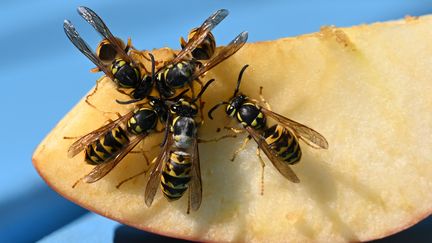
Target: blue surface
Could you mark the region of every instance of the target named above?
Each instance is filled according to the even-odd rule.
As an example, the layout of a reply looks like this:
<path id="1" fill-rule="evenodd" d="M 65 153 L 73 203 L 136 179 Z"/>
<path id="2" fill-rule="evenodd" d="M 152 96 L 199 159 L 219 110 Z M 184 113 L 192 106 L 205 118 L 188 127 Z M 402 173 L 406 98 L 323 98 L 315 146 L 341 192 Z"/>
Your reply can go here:
<path id="1" fill-rule="evenodd" d="M 112 3 L 105 3 L 101 1 L 57 1 L 52 0 L 18 1 L 5 0 L 0 2 L 0 48 L 2 55 L 0 62 L 1 72 L 0 81 L 5 91 L 1 96 L 0 108 L 2 112 L 1 126 L 3 130 L 0 151 L 2 155 L 0 178 L 0 241 L 33 241 L 63 225 L 84 212 L 53 193 L 46 187 L 31 165 L 31 155 L 36 146 L 67 112 L 95 83 L 100 74 L 94 74 L 87 72 L 93 65 L 75 49 L 63 33 L 62 24 L 65 18 L 70 19 L 82 35 L 92 46 L 96 46 L 100 38 L 76 13 L 76 6 L 84 5 L 94 9 L 106 22 L 114 34 L 124 39 L 130 36 L 138 49 L 149 49 L 167 46 L 177 49 L 179 36 L 185 36 L 189 29 L 198 25 L 211 13 L 220 8 L 230 9 L 230 16 L 214 30 L 219 44 L 226 44 L 238 33 L 243 30 L 249 30 L 249 41 L 260 41 L 318 31 L 321 25 L 348 26 L 401 18 L 407 15 L 424 15 L 432 12 L 432 3 L 428 1 L 384 0 L 343 1 L 339 0 L 325 1 L 298 1 L 268 0 L 230 1 L 226 0 L 210 1 L 119 1 Z M 412 236 L 422 236 L 413 231 Z"/>
<path id="2" fill-rule="evenodd" d="M 125 226 L 98 215 L 90 213 L 70 224 L 58 230 L 54 233 L 43 238 L 39 243 L 70 242 L 116 242 L 121 243 L 126 242 L 130 243 L 137 242 L 162 242 L 166 243 L 173 242 L 188 242 L 180 240 L 161 236 L 149 233 Z"/>

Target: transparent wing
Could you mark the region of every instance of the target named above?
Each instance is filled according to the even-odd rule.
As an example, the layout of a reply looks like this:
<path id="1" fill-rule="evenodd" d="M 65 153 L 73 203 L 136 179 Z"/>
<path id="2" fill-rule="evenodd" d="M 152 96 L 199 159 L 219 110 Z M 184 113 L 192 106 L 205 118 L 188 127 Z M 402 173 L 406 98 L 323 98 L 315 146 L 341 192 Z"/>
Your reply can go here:
<path id="1" fill-rule="evenodd" d="M 193 144 L 194 152 L 193 150 L 192 163 L 192 169 L 191 171 L 192 175 L 190 185 L 190 192 L 189 194 L 190 198 L 189 203 L 190 201 L 190 206 L 192 210 L 197 211 L 199 208 L 201 204 L 202 200 L 202 184 L 200 166 L 200 162 L 198 144 L 197 140 L 195 139 Z"/>
<path id="2" fill-rule="evenodd" d="M 73 25 L 69 20 L 65 20 L 64 23 L 63 27 L 65 32 L 67 36 L 70 40 L 80 51 L 82 53 L 89 59 L 101 70 L 110 78 L 113 79 L 113 76 L 109 69 L 105 66 L 99 58 L 93 53 L 88 45 L 80 36 Z"/>
<path id="3" fill-rule="evenodd" d="M 133 116 L 133 112 L 130 112 L 125 115 L 89 133 L 83 136 L 76 141 L 69 147 L 68 152 L 68 157 L 71 157 L 70 158 L 75 156 L 82 151 L 90 144 L 94 142 L 104 135 L 109 131 L 113 129 L 120 124 L 128 120 Z"/>
<path id="4" fill-rule="evenodd" d="M 169 133 L 167 140 L 164 145 L 161 151 L 154 162 L 154 164 L 147 183 L 145 191 L 145 202 L 148 207 L 150 207 L 153 201 L 158 188 L 160 187 L 160 180 L 163 167 L 167 159 L 168 154 L 169 155 L 172 144 L 173 142 L 172 137 Z"/>
<path id="5" fill-rule="evenodd" d="M 289 180 L 294 183 L 296 183 L 300 182 L 299 178 L 297 177 L 295 173 L 290 167 L 288 164 L 282 161 L 274 154 L 265 141 L 265 139 L 252 128 L 248 126 L 248 127 L 245 128 L 250 135 L 256 142 L 261 150 L 265 153 L 268 158 L 276 168 L 283 176 Z"/>
<path id="6" fill-rule="evenodd" d="M 261 111 L 266 115 L 273 118 L 277 121 L 283 126 L 293 131 L 296 136 L 301 139 L 307 144 L 314 148 L 328 149 L 328 143 L 324 136 L 312 129 L 295 121 L 294 121 L 274 112 L 271 111 L 261 106 Z"/>
<path id="7" fill-rule="evenodd" d="M 226 46 L 215 56 L 214 56 L 207 62 L 196 72 L 191 80 L 195 80 L 196 79 L 203 74 L 234 54 L 245 44 L 248 38 L 248 33 L 246 32 L 242 32 Z"/>
<path id="8" fill-rule="evenodd" d="M 204 41 L 210 31 L 220 23 L 229 13 L 229 11 L 225 9 L 220 9 L 214 13 L 204 21 L 204 22 L 197 30 L 195 34 L 189 41 L 184 48 L 180 51 L 176 57 L 171 63 L 176 63 L 182 60 L 186 55 L 190 53 L 198 46 Z"/>
<path id="9" fill-rule="evenodd" d="M 82 6 L 80 6 L 77 10 L 80 15 L 81 16 L 98 32 L 114 46 L 116 50 L 120 55 L 122 59 L 130 63 L 134 62 L 132 60 L 127 54 L 122 47 L 121 43 L 119 43 L 118 39 L 114 36 L 100 17 L 92 10 L 86 7 Z"/>
<path id="10" fill-rule="evenodd" d="M 109 159 L 102 164 L 96 166 L 89 174 L 84 177 L 84 181 L 87 183 L 91 183 L 95 182 L 99 180 L 109 173 L 130 151 L 143 139 L 145 138 L 147 134 L 143 134 L 137 136 L 132 140 L 130 142 L 126 147 L 113 154 Z"/>

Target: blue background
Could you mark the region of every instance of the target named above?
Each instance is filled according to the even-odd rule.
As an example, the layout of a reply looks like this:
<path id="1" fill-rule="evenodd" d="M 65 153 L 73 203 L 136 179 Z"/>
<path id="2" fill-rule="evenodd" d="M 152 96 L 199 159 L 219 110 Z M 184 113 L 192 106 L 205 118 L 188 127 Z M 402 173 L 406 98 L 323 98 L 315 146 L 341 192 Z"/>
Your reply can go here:
<path id="1" fill-rule="evenodd" d="M 131 37 L 136 48 L 149 49 L 163 47 L 179 48 L 178 40 L 180 36 L 185 36 L 190 28 L 197 26 L 210 14 L 220 8 L 230 9 L 230 16 L 217 27 L 214 32 L 219 44 L 226 44 L 242 30 L 248 30 L 250 42 L 269 40 L 318 31 L 322 25 L 348 26 L 402 18 L 406 15 L 421 15 L 432 13 L 431 1 L 373 0 L 351 1 L 286 1 L 268 0 L 230 1 L 226 0 L 210 1 L 116 1 L 110 4 L 103 1 L 43 1 L 3 0 L 0 4 L 0 72 L 0 81 L 4 91 L 0 96 L 1 124 L 2 133 L 0 150 L 1 154 L 0 187 L 0 242 L 25 242 L 34 241 L 46 236 L 44 242 L 57 242 L 61 240 L 78 241 L 86 239 L 91 242 L 132 241 L 144 236 L 143 233 L 90 213 L 67 201 L 49 189 L 39 177 L 31 164 L 31 156 L 37 145 L 54 126 L 93 85 L 100 74 L 93 74 L 88 71 L 93 65 L 73 47 L 64 34 L 62 24 L 65 18 L 70 19 L 87 42 L 95 47 L 100 40 L 98 35 L 76 12 L 76 7 L 82 5 L 92 8 L 103 18 L 114 34 L 124 39 Z M 415 227 L 395 236 L 385 239 L 385 241 L 402 241 L 410 237 L 423 240 L 432 239 L 425 231 L 431 230 L 431 218 Z M 144 235 L 154 240 L 163 240 L 156 236 Z M 74 220 L 85 214 L 80 220 Z"/>

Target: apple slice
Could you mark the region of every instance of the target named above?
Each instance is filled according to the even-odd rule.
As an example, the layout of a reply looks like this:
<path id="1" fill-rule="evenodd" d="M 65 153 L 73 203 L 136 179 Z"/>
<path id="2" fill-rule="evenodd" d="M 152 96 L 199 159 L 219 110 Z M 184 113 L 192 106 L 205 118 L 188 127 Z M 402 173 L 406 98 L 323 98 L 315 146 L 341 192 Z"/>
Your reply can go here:
<path id="1" fill-rule="evenodd" d="M 315 150 L 301 142 L 303 153 L 302 161 L 292 167 L 302 182 L 295 184 L 284 178 L 267 159 L 264 176 L 264 195 L 260 195 L 261 167 L 255 153 L 257 144 L 250 142 L 233 163 L 229 159 L 241 143 L 243 138 L 225 139 L 219 142 L 200 144 L 200 151 L 203 188 L 203 201 L 199 211 L 186 214 L 187 197 L 170 203 L 158 192 L 150 209 L 144 204 L 145 176 L 137 177 L 117 189 L 116 185 L 124 179 L 148 168 L 148 164 L 141 153 L 131 153 L 106 177 L 93 184 L 82 183 L 72 188 L 75 181 L 89 172 L 93 167 L 84 163 L 83 154 L 69 160 L 66 152 L 73 141 L 62 137 L 83 135 L 103 125 L 112 114 L 100 111 L 126 113 L 132 109 L 133 105 L 123 106 L 115 103 L 115 99 L 128 99 L 116 91 L 110 79 L 102 78 L 97 92 L 89 99 L 98 109 L 92 108 L 82 100 L 53 130 L 35 151 L 32 163 L 46 182 L 60 194 L 80 205 L 102 215 L 137 228 L 170 236 L 201 241 L 243 241 L 252 242 L 275 241 L 312 242 L 363 241 L 384 237 L 407 228 L 429 215 L 432 209 L 432 68 L 432 15 L 391 22 L 345 28 L 324 27 L 320 32 L 294 38 L 247 44 L 236 54 L 209 72 L 204 79 L 216 78 L 217 82 L 203 95 L 208 108 L 231 96 L 240 70 L 245 63 L 251 65 L 243 77 L 241 92 L 258 99 L 259 85 L 264 87 L 263 93 L 273 110 L 317 130 L 327 138 L 330 146 L 328 150 Z M 215 120 L 206 120 L 199 133 L 204 140 L 222 135 L 215 130 L 228 120 L 221 109 L 214 114 Z M 139 146 L 151 159 L 156 155 L 161 137 L 153 134 Z M 169 49 L 154 51 L 157 60 L 167 60 L 173 57 Z M 143 58 L 135 54 L 134 59 Z"/>

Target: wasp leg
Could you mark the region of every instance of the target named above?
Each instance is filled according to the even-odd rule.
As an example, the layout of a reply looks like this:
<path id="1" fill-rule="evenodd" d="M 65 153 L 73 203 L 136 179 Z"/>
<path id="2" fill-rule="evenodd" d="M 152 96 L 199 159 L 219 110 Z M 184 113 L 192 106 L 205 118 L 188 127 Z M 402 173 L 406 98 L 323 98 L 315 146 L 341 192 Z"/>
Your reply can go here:
<path id="1" fill-rule="evenodd" d="M 238 134 L 243 133 L 246 131 L 243 129 L 239 129 L 231 127 L 225 126 L 224 125 L 224 129 L 229 130 L 230 130 L 235 133 Z"/>
<path id="2" fill-rule="evenodd" d="M 142 62 L 139 62 L 138 65 L 143 69 L 145 69 L 143 70 L 147 73 L 150 73 Z M 143 54 L 140 53 L 141 56 L 143 56 L 143 58 L 149 61 L 152 61 L 148 59 L 150 58 L 148 58 Z"/>
<path id="3" fill-rule="evenodd" d="M 145 51 L 142 52 L 138 51 L 138 53 L 137 51 L 138 55 L 142 56 L 143 58 L 149 62 L 151 62 L 151 58 L 147 57 L 147 56 L 149 52 Z M 140 67 L 144 69 L 146 73 L 150 73 L 142 62 L 140 62 L 138 63 Z M 157 61 L 154 62 L 157 63 Z M 135 48 L 134 49 L 135 51 Z"/>
<path id="4" fill-rule="evenodd" d="M 113 112 L 105 111 L 101 110 L 95 106 L 95 105 L 90 102 L 89 98 L 94 95 L 97 91 L 99 83 L 102 80 L 98 80 L 94 89 L 91 93 L 86 96 L 85 102 L 91 107 L 100 112 L 104 114 L 104 116 L 107 116 L 107 114 L 116 114 L 119 118 L 120 116 L 118 112 Z M 118 88 L 117 87 L 117 91 L 125 95 L 128 95 L 125 91 L 121 90 Z"/>
<path id="5" fill-rule="evenodd" d="M 236 138 L 237 136 L 237 134 L 227 134 L 216 138 L 210 139 L 198 139 L 198 143 L 202 143 L 217 142 L 223 139 L 230 138 Z"/>
<path id="6" fill-rule="evenodd" d="M 120 88 L 117 87 L 116 89 L 118 92 L 127 96 L 129 96 L 129 94 L 125 91 Z"/>
<path id="7" fill-rule="evenodd" d="M 188 205 L 186 213 L 189 214 L 190 214 L 191 203 L 190 199 L 191 197 L 190 193 L 191 195 L 191 189 L 190 188 L 188 194 L 189 192 L 188 200 Z"/>
<path id="8" fill-rule="evenodd" d="M 98 110 L 98 108 L 89 101 L 90 97 L 94 95 L 97 92 L 99 84 L 101 81 L 101 79 L 100 79 L 96 81 L 96 85 L 92 92 L 86 96 L 85 102 L 90 106 L 95 109 Z"/>
<path id="9" fill-rule="evenodd" d="M 116 185 L 116 188 L 119 189 L 120 187 L 120 186 L 129 181 L 144 174 L 145 175 L 148 171 L 150 167 L 148 166 L 150 165 L 149 160 L 145 152 L 141 146 L 140 151 L 136 151 L 137 152 L 141 152 L 146 162 L 147 166 L 148 167 L 144 170 L 134 175 L 123 180 Z M 131 152 L 135 152 L 135 151 L 131 151 Z"/>
<path id="10" fill-rule="evenodd" d="M 140 172 L 134 175 L 123 180 L 116 185 L 117 190 L 118 189 L 125 183 L 131 180 L 144 174 L 145 175 L 148 171 L 148 167 L 147 169 Z"/>
<path id="11" fill-rule="evenodd" d="M 151 152 L 153 150 L 158 147 L 160 147 L 160 144 L 156 144 L 152 145 L 148 150 L 142 149 L 144 148 L 140 147 L 140 151 L 131 151 L 131 153 L 142 153 L 145 158 L 147 162 L 147 165 L 150 165 L 149 160 L 146 154 L 147 152 Z M 164 129 L 160 130 L 156 130 L 153 132 L 152 132 L 153 134 L 160 133 L 164 132 L 166 130 Z M 141 143 L 141 146 L 145 144 L 143 143 Z"/>
<path id="12" fill-rule="evenodd" d="M 204 123 L 204 115 L 203 111 L 205 103 L 206 102 L 203 102 L 200 98 L 199 100 L 199 105 L 200 103 L 199 107 L 200 119 L 197 123 L 200 125 L 198 126 L 202 126 Z"/>
<path id="13" fill-rule="evenodd" d="M 155 144 L 151 146 L 149 150 L 147 150 L 141 149 L 141 152 L 147 152 L 145 153 L 150 152 L 154 149 L 161 146 L 159 145 L 161 144 Z M 136 151 L 137 154 L 139 151 Z"/>
<path id="14" fill-rule="evenodd" d="M 148 166 L 146 169 L 130 177 L 123 180 L 119 183 L 116 186 L 117 189 L 119 189 L 121 185 L 122 185 L 127 182 L 137 177 L 147 173 L 151 167 L 152 166 Z M 147 156 L 145 156 L 145 157 L 147 164 L 149 164 Z M 151 163 L 152 164 L 156 161 L 156 157 Z"/>
<path id="15" fill-rule="evenodd" d="M 195 81 L 200 85 L 200 89 L 202 89 L 204 85 L 203 84 L 203 83 L 198 77 Z"/>
<path id="16" fill-rule="evenodd" d="M 257 155 L 260 161 L 261 167 L 262 167 L 261 172 L 261 195 L 265 194 L 264 193 L 264 173 L 265 163 L 262 157 L 261 156 L 259 146 L 256 151 L 256 155 Z"/>
<path id="17" fill-rule="evenodd" d="M 99 84 L 102 80 L 103 79 L 100 79 L 96 81 L 96 85 L 92 92 L 86 96 L 85 102 L 90 106 L 93 108 L 97 110 L 105 113 L 109 113 L 110 112 L 105 112 L 98 109 L 95 105 L 90 102 L 90 97 L 94 95 L 97 92 Z M 124 91 L 119 89 L 118 87 L 117 90 L 117 91 L 125 95 L 130 95 Z"/>
<path id="18" fill-rule="evenodd" d="M 272 110 L 270 105 L 265 99 L 262 93 L 263 89 L 263 86 L 260 86 L 260 90 L 259 93 L 260 99 L 263 104 L 265 104 L 265 105 L 268 110 Z"/>
<path id="19" fill-rule="evenodd" d="M 146 162 L 146 165 L 149 166 L 150 164 L 149 159 L 146 153 L 151 151 L 154 148 L 160 145 L 157 144 L 152 146 L 149 151 L 144 150 L 143 146 L 144 144 L 145 143 L 141 143 L 140 146 L 139 152 L 138 150 L 137 153 L 141 153 L 143 156 Z M 159 133 L 159 131 L 156 132 Z"/>
<path id="20" fill-rule="evenodd" d="M 242 144 L 234 153 L 231 159 L 231 161 L 234 161 L 238 154 L 245 149 L 247 144 L 251 139 L 251 137 L 249 136 L 245 138 Z"/>
<path id="21" fill-rule="evenodd" d="M 86 176 L 82 177 L 75 182 L 72 186 L 72 188 L 75 188 L 82 180 L 83 182 L 83 180 L 85 177 Z"/>
<path id="22" fill-rule="evenodd" d="M 117 115 L 117 118 L 121 118 L 123 116 L 118 112 L 112 112 L 97 110 L 101 112 L 102 112 L 103 115 L 108 118 L 106 122 L 105 123 L 107 124 L 112 122 L 114 121 L 110 118 L 112 115 L 113 113 L 116 117 Z"/>
<path id="23" fill-rule="evenodd" d="M 143 56 L 142 57 L 148 61 L 151 61 L 151 59 L 145 55 L 149 53 L 147 52 L 139 52 L 139 55 Z"/>
<path id="24" fill-rule="evenodd" d="M 223 123 L 223 126 L 221 127 L 217 127 L 216 130 L 217 133 L 221 132 L 222 128 L 226 129 L 227 130 L 231 130 L 231 127 L 229 127 L 230 122 L 232 121 L 231 119 L 227 119 L 226 115 L 224 118 L 225 119 Z M 237 133 L 239 133 L 238 131 Z"/>

